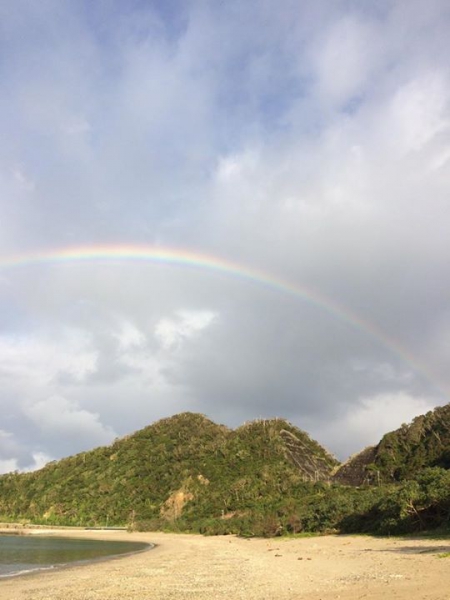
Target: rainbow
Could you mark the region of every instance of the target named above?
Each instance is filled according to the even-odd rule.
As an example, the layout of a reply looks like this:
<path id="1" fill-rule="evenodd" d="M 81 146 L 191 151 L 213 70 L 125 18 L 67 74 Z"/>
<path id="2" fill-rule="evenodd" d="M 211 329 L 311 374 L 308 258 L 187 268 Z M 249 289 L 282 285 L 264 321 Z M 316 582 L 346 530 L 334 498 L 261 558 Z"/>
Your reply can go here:
<path id="1" fill-rule="evenodd" d="M 262 271 L 218 257 L 199 253 L 184 249 L 155 247 L 144 245 L 101 245 L 56 249 L 25 254 L 19 254 L 0 258 L 0 269 L 9 269 L 22 266 L 46 264 L 62 264 L 74 262 L 85 262 L 90 263 L 104 261 L 127 261 L 156 263 L 201 269 L 226 275 L 267 287 L 284 294 L 288 294 L 312 304 L 374 339 L 428 380 L 442 393 L 447 396 L 442 383 L 437 384 L 437 378 L 431 375 L 428 369 L 418 362 L 417 358 L 396 340 L 379 327 L 316 290 L 297 285 Z"/>

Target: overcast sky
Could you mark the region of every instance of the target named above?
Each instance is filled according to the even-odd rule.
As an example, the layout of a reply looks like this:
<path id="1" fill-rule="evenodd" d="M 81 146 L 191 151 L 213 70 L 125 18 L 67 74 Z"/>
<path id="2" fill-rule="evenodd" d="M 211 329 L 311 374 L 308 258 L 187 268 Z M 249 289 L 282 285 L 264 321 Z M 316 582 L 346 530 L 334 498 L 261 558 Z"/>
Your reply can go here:
<path id="1" fill-rule="evenodd" d="M 0 472 L 37 468 L 50 460 L 96 447 L 180 411 L 195 411 L 233 427 L 257 417 L 283 416 L 309 433 L 341 459 L 379 440 L 382 434 L 450 399 L 450 5 L 447 0 L 314 1 L 298 0 L 0 0 Z M 138 246 L 206 257 L 212 264 L 230 260 L 238 271 L 259 271 L 261 282 L 213 268 L 178 263 L 96 258 L 96 247 Z M 17 256 L 59 255 L 72 248 L 88 250 L 92 259 L 13 263 Z M 284 282 L 280 288 L 266 283 L 273 279 Z"/>

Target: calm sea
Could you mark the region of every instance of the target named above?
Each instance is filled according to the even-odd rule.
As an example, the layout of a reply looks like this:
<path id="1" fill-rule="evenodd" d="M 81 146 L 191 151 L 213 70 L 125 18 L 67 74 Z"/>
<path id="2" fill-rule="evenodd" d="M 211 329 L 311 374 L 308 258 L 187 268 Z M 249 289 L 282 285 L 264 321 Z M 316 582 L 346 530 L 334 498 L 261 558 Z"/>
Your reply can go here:
<path id="1" fill-rule="evenodd" d="M 124 554 L 134 553 L 149 548 L 149 544 L 134 542 L 106 541 L 62 538 L 58 537 L 47 537 L 39 535 L 0 535 L 0 578 L 17 575 L 34 571 L 50 569 L 69 564 L 93 561 Z"/>

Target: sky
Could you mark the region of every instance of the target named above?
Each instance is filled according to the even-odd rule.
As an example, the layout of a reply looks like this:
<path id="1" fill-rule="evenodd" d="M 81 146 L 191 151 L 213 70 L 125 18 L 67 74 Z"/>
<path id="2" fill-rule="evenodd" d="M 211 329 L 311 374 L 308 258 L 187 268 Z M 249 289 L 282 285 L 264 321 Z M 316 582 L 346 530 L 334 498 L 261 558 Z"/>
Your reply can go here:
<path id="1" fill-rule="evenodd" d="M 378 442 L 383 434 L 450 400 L 450 4 L 445 0 L 381 0 L 375 3 L 346 0 L 209 0 L 0 0 L 0 472 L 33 470 L 50 461 L 112 442 L 161 418 L 185 411 L 199 412 L 232 428 L 255 418 L 284 417 L 319 441 L 340 459 Z"/>

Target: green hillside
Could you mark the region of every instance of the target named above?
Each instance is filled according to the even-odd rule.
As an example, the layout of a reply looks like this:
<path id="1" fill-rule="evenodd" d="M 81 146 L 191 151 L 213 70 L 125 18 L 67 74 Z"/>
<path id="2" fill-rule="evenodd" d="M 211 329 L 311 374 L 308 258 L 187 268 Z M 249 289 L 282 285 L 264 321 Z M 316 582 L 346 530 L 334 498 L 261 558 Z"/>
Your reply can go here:
<path id="1" fill-rule="evenodd" d="M 283 420 L 277 419 L 252 422 L 233 431 L 198 414 L 184 413 L 160 421 L 108 446 L 58 461 L 32 473 L 6 475 L 0 478 L 0 513 L 11 519 L 25 518 L 37 522 L 78 525 L 130 524 L 135 526 L 162 527 L 184 518 L 187 523 L 216 518 L 224 521 L 238 513 L 244 515 L 254 511 L 261 512 L 288 496 L 301 494 L 309 482 L 328 479 L 337 461 L 305 433 Z"/>
<path id="2" fill-rule="evenodd" d="M 412 424 L 385 435 L 378 445 L 367 449 L 342 465 L 306 433 L 283 419 L 260 420 L 248 423 L 234 430 L 214 423 L 200 414 L 184 413 L 160 421 L 109 445 L 55 462 L 34 473 L 10 474 L 0 476 L 0 519 L 48 524 L 95 526 L 120 525 L 137 529 L 191 531 L 211 534 L 224 533 L 272 536 L 286 533 L 334 531 L 349 532 L 397 533 L 419 531 L 438 527 L 450 529 L 449 405 L 415 419 Z"/>
<path id="3" fill-rule="evenodd" d="M 429 467 L 440 467 L 446 469 L 450 469 L 450 403 L 415 418 L 410 425 L 404 425 L 395 431 L 385 434 L 377 446 L 368 448 L 353 457 L 341 466 L 334 477 L 334 481 L 345 484 L 358 485 L 383 482 L 388 483 L 401 481 L 414 478 L 423 469 Z"/>

